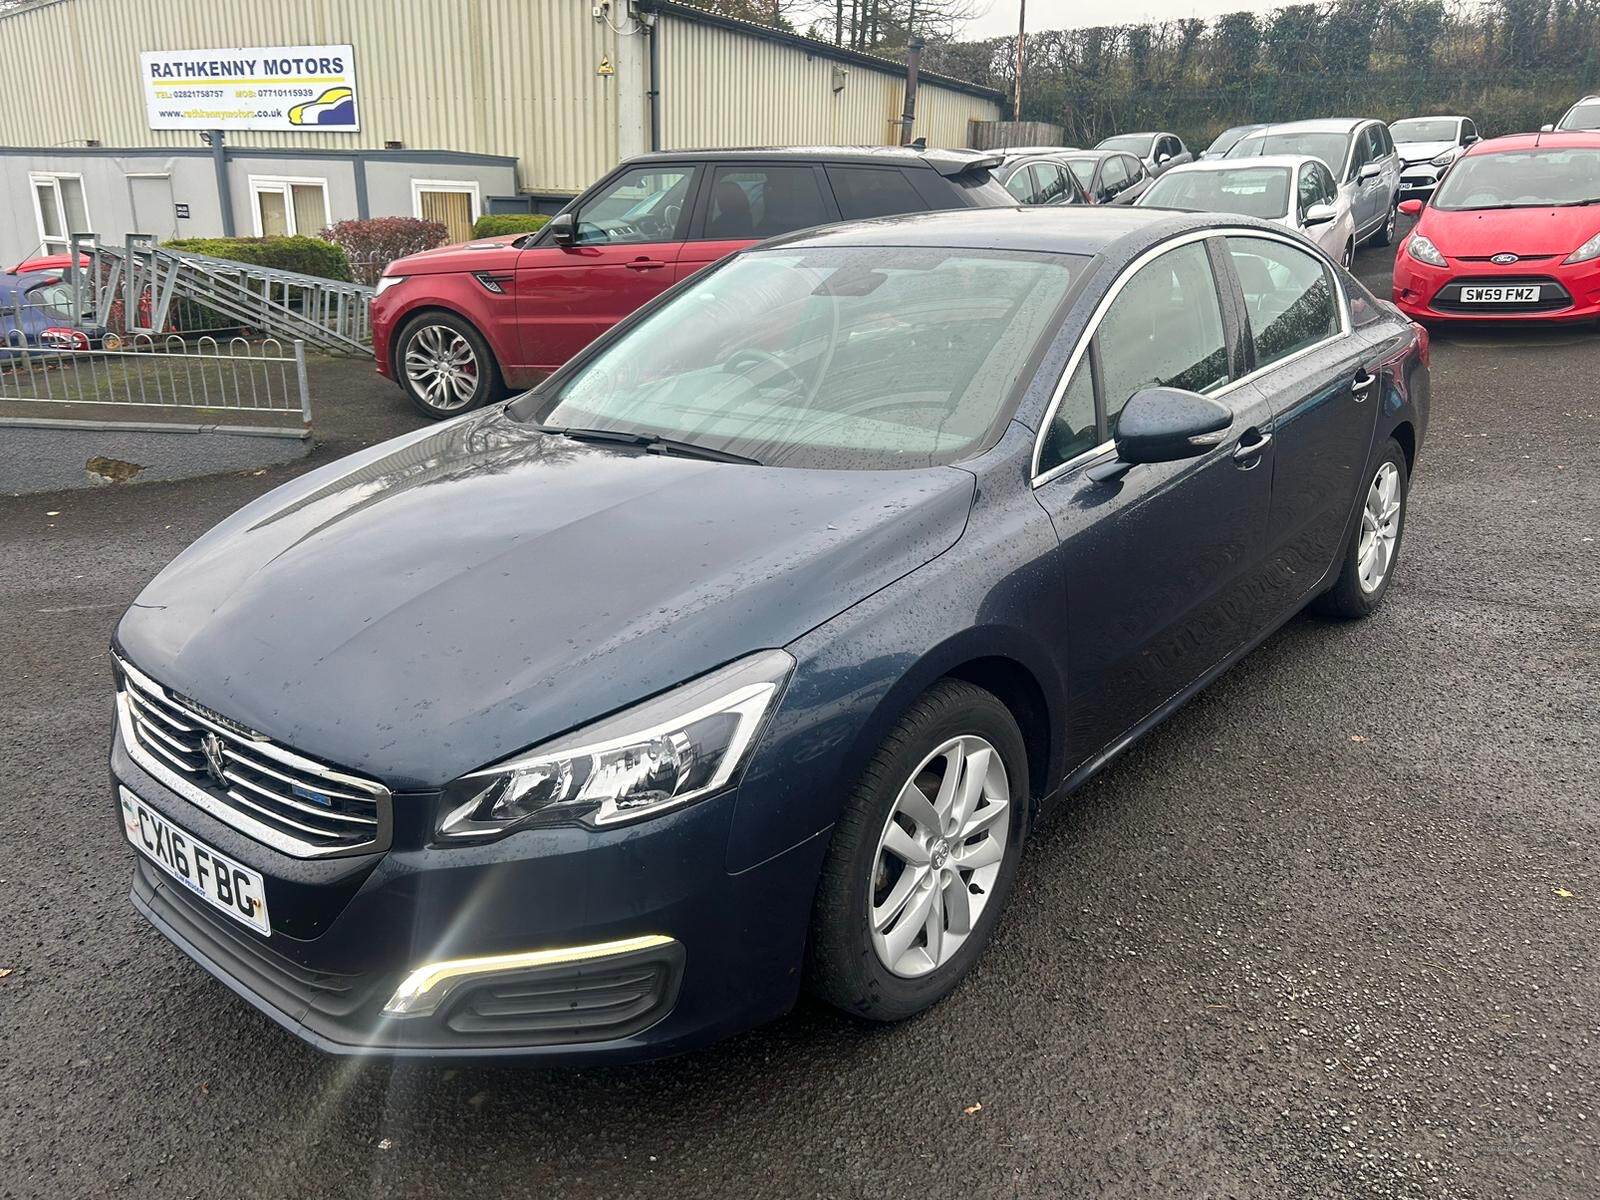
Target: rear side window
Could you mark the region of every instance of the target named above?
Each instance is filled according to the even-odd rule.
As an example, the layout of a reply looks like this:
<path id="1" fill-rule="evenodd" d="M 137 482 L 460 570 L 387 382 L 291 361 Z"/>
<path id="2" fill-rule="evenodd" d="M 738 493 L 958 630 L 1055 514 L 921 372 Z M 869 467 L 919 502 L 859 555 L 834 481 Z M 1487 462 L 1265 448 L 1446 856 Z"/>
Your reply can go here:
<path id="1" fill-rule="evenodd" d="M 843 219 L 850 220 L 924 211 L 929 207 L 899 169 L 845 166 L 829 166 L 826 171 Z"/>
<path id="2" fill-rule="evenodd" d="M 1338 295 L 1330 271 L 1318 258 L 1271 238 L 1228 237 L 1227 245 L 1245 297 L 1251 333 L 1255 343 L 1255 366 L 1260 369 L 1330 337 L 1340 331 Z"/>
<path id="3" fill-rule="evenodd" d="M 1101 173 L 1101 189 L 1103 193 L 1113 193 L 1120 190 L 1128 180 L 1128 176 L 1124 159 L 1120 156 L 1114 156 L 1106 160 Z"/>
<path id="4" fill-rule="evenodd" d="M 833 217 L 818 184 L 816 172 L 809 166 L 721 167 L 714 173 L 703 237 L 718 240 L 762 239 L 832 221 Z"/>
<path id="5" fill-rule="evenodd" d="M 1040 183 L 1040 202 L 1045 204 L 1071 202 L 1073 198 L 1071 184 L 1066 169 L 1058 164 L 1050 163 L 1039 163 L 1034 168 Z"/>

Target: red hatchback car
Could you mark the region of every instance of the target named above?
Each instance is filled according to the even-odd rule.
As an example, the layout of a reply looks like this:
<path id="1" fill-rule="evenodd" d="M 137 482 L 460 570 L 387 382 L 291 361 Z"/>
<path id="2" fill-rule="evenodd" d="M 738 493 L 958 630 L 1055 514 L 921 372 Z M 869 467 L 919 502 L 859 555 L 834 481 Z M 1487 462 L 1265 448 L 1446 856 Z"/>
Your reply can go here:
<path id="1" fill-rule="evenodd" d="M 990 174 L 1002 155 L 905 147 L 690 151 L 652 154 L 629 160 L 574 201 L 537 233 L 486 239 L 409 256 L 389 265 L 372 301 L 373 344 L 379 371 L 402 387 L 419 411 L 431 417 L 453 416 L 540 380 L 628 315 L 697 270 L 758 241 L 808 227 L 848 220 L 952 208 L 1015 205 L 1015 199 Z"/>
<path id="2" fill-rule="evenodd" d="M 1452 165 L 1426 206 L 1414 199 L 1401 203 L 1400 211 L 1420 218 L 1397 250 L 1393 279 L 1395 304 L 1413 319 L 1437 321 L 1573 321 L 1600 318 L 1600 135 L 1589 133 L 1542 133 L 1503 137 L 1474 144 Z"/>

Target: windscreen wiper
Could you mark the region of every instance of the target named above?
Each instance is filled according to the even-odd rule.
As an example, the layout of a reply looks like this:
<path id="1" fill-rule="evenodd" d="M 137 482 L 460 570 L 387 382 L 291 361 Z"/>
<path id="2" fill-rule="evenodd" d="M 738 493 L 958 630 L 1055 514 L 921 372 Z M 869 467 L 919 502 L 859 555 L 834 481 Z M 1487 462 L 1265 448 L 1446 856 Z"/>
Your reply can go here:
<path id="1" fill-rule="evenodd" d="M 636 446 L 649 453 L 749 465 L 761 465 L 760 461 L 751 457 L 690 442 L 650 434 L 570 427 L 537 426 L 540 432 L 566 437 L 572 440 L 609 443 Z"/>

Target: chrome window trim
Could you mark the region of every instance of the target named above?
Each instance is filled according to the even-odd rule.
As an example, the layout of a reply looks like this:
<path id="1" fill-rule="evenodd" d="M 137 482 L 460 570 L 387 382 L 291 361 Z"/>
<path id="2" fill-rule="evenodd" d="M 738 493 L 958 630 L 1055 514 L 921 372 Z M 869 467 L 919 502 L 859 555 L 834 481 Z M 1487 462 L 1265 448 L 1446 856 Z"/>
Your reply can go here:
<path id="1" fill-rule="evenodd" d="M 1043 447 L 1066 390 L 1107 312 L 1128 281 L 1145 266 L 1166 253 L 1183 246 L 1215 237 L 1244 236 L 1279 242 L 1311 255 L 1329 269 L 1337 292 L 1340 323 L 1339 332 L 1254 370 L 1207 395 L 1222 399 L 1237 388 L 1351 335 L 1352 327 L 1348 294 L 1337 269 L 1331 269 L 1331 260 L 1320 247 L 1288 234 L 1250 227 L 1215 227 L 1183 234 L 1148 249 L 1132 261 L 1115 280 L 1095 308 L 1057 382 L 1035 438 L 1030 468 L 1031 487 L 1035 489 L 1115 448 L 1112 439 L 1080 453 L 1042 473 L 1040 467 Z"/>
<path id="2" fill-rule="evenodd" d="M 117 687 L 116 710 L 121 741 L 130 758 L 151 777 L 225 825 L 276 850 L 296 858 L 319 859 L 376 853 L 387 849 L 392 839 L 392 792 L 377 782 L 338 772 L 266 740 L 250 742 L 251 751 L 340 786 L 346 786 L 370 796 L 375 804 L 376 824 L 372 840 L 355 845 L 322 846 L 300 840 L 271 827 L 200 789 L 147 751 L 134 730 L 127 684 Z M 171 692 L 114 654 L 113 662 L 140 689 L 153 690 L 171 700 Z M 180 704 L 184 712 L 200 724 L 239 741 L 246 735 L 211 720 L 188 704 Z"/>

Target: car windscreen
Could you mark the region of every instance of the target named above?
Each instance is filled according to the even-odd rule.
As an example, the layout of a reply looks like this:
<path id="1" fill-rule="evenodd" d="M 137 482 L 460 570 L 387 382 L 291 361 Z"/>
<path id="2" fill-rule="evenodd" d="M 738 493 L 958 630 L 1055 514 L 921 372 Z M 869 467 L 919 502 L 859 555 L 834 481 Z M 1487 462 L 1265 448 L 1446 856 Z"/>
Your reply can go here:
<path id="1" fill-rule="evenodd" d="M 1248 133 L 1253 131 L 1253 126 L 1242 126 L 1224 130 L 1211 144 L 1206 151 L 1207 155 L 1219 157 L 1225 154 Z"/>
<path id="2" fill-rule="evenodd" d="M 1389 127 L 1392 139 L 1396 142 L 1455 142 L 1459 132 L 1458 122 L 1452 119 L 1419 119 L 1397 121 Z"/>
<path id="3" fill-rule="evenodd" d="M 1342 177 L 1349 144 L 1349 135 L 1341 133 L 1284 132 L 1260 134 L 1242 139 L 1228 154 L 1227 158 L 1256 157 L 1271 155 L 1302 155 L 1316 157 L 1329 167 L 1336 179 Z"/>
<path id="4" fill-rule="evenodd" d="M 1579 104 L 1563 117 L 1558 126 L 1561 130 L 1593 130 L 1600 129 L 1600 103 Z"/>
<path id="5" fill-rule="evenodd" d="M 1042 340 L 1053 333 L 1070 286 L 1088 259 L 1070 255 L 917 247 L 769 249 L 740 255 L 702 277 L 610 342 L 550 391 L 540 390 L 513 405 L 513 414 L 551 429 L 641 435 L 688 443 L 772 465 L 865 470 L 954 463 L 987 446 L 1009 415 L 1017 386 Z"/>
<path id="6" fill-rule="evenodd" d="M 1131 153 L 1141 156 L 1149 155 L 1154 140 L 1151 135 L 1126 135 L 1109 138 L 1098 143 L 1097 149 L 1113 150 Z"/>
<path id="7" fill-rule="evenodd" d="M 1290 190 L 1290 170 L 1285 167 L 1242 167 L 1237 169 L 1218 170 L 1178 171 L 1159 178 L 1139 201 L 1140 206 L 1173 209 L 1185 211 L 1241 214 L 1267 219 L 1278 219 L 1287 215 Z"/>
<path id="8" fill-rule="evenodd" d="M 1600 203 L 1600 149 L 1566 148 L 1549 144 L 1529 150 L 1467 156 L 1458 160 L 1445 177 L 1430 204 L 1442 210 L 1529 208 Z"/>

